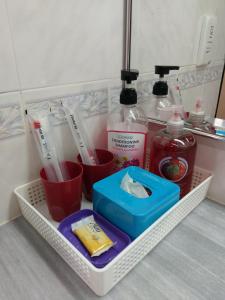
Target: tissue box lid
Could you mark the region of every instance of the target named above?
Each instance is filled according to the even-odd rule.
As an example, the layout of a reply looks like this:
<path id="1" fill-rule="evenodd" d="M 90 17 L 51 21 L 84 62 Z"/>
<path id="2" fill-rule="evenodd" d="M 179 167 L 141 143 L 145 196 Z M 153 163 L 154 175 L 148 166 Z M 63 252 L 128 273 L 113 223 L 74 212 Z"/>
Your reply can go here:
<path id="1" fill-rule="evenodd" d="M 94 191 L 101 195 L 101 198 L 107 198 L 107 205 L 110 203 L 114 205 L 117 205 L 134 216 L 142 216 L 154 214 L 169 202 L 179 197 L 180 189 L 178 185 L 138 167 L 131 166 L 120 171 L 94 184 Z M 126 173 L 127 173 L 136 181 L 140 183 L 151 191 L 152 194 L 147 198 L 138 198 L 122 190 L 120 187 L 121 182 Z"/>

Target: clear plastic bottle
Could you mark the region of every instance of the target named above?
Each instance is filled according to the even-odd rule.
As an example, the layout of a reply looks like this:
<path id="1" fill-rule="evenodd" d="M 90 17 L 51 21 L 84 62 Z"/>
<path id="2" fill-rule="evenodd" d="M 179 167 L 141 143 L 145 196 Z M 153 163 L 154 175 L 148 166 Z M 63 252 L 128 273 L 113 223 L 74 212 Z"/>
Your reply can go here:
<path id="1" fill-rule="evenodd" d="M 151 149 L 150 154 L 150 171 L 160 176 L 172 181 L 176 183 L 180 186 L 181 190 L 181 197 L 185 196 L 191 189 L 191 185 L 197 146 L 195 138 L 193 134 L 188 131 L 184 129 L 184 121 L 180 117 L 179 113 L 175 112 L 171 119 L 167 122 L 167 128 L 159 131 L 152 139 Z"/>
<path id="2" fill-rule="evenodd" d="M 189 128 L 191 128 L 206 132 L 214 134 L 216 133 L 216 131 L 212 123 L 211 123 L 206 120 L 205 119 L 205 113 L 203 109 L 203 107 L 202 100 L 199 98 L 197 98 L 194 111 L 190 112 L 190 115 L 188 119 L 185 123 L 185 127 L 186 126 Z"/>
<path id="3" fill-rule="evenodd" d="M 107 131 L 108 135 L 108 150 L 112 152 L 114 155 L 117 168 L 118 169 L 124 168 L 132 165 L 136 166 L 145 167 L 145 161 L 147 144 L 148 122 L 143 110 L 137 106 L 137 94 L 135 89 L 131 85 L 131 80 L 129 80 L 125 87 L 122 91 L 120 95 L 120 106 L 110 113 L 108 117 Z"/>
<path id="4" fill-rule="evenodd" d="M 155 107 L 152 113 L 151 118 L 154 114 L 156 118 L 157 118 L 163 121 L 168 121 L 168 120 L 171 116 L 173 112 L 173 106 L 176 104 L 169 94 L 169 88 L 167 82 L 167 81 L 164 77 L 164 75 L 169 74 L 170 70 L 177 70 L 180 68 L 177 66 L 155 66 L 155 74 L 159 74 L 159 79 L 155 83 L 153 87 L 153 95 L 152 102 L 154 103 Z"/>

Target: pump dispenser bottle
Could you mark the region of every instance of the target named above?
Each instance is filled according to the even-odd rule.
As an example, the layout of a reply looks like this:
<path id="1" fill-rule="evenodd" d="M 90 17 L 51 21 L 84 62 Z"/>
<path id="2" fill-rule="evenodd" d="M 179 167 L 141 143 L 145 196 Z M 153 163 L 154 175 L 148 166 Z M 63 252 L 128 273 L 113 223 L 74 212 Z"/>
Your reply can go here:
<path id="1" fill-rule="evenodd" d="M 136 80 L 139 73 L 135 70 L 121 70 L 121 78 L 125 84 L 120 95 L 120 106 L 114 110 L 109 114 L 107 127 L 108 141 L 108 150 L 114 154 L 115 161 L 117 169 L 124 168 L 131 165 L 143 167 L 145 166 L 145 159 L 147 143 L 147 136 L 148 130 L 147 123 L 147 119 L 142 109 L 137 106 L 137 94 L 135 89 L 132 85 L 132 81 Z"/>
<path id="2" fill-rule="evenodd" d="M 151 146 L 150 157 L 150 171 L 160 176 L 172 181 L 176 183 L 180 186 L 181 190 L 181 197 L 185 196 L 189 192 L 191 188 L 191 184 L 194 166 L 196 151 L 196 142 L 195 138 L 192 133 L 184 129 L 184 122 L 181 118 L 179 112 L 174 112 L 172 117 L 167 124 L 167 128 L 160 131 L 153 137 Z"/>
<path id="3" fill-rule="evenodd" d="M 161 119 L 159 120 L 167 121 L 171 116 L 173 109 L 172 110 L 172 105 L 174 105 L 173 101 L 169 96 L 169 89 L 168 84 L 164 77 L 164 75 L 168 75 L 171 69 L 172 70 L 179 70 L 179 66 L 157 66 L 159 65 L 155 66 L 155 74 L 159 74 L 159 80 L 155 82 L 154 86 L 153 87 L 153 96 L 154 94 L 153 100 L 155 104 L 155 108 L 153 113 L 155 117 Z"/>

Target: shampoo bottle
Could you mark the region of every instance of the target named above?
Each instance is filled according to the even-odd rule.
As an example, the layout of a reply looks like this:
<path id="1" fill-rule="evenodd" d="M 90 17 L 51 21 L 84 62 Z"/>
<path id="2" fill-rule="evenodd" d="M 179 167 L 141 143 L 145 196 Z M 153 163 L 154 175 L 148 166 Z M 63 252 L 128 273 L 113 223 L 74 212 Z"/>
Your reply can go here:
<path id="1" fill-rule="evenodd" d="M 153 97 L 152 101 L 154 102 L 155 108 L 153 114 L 154 114 L 156 118 L 158 118 L 163 121 L 168 121 L 172 114 L 173 108 L 171 107 L 175 104 L 173 100 L 169 95 L 169 89 L 168 84 L 164 77 L 164 75 L 165 75 L 169 74 L 170 70 L 179 70 L 179 66 L 157 66 L 159 65 L 155 66 L 155 74 L 159 74 L 159 78 L 155 83 L 153 87 Z"/>
<path id="2" fill-rule="evenodd" d="M 184 122 L 181 118 L 179 112 L 174 112 L 172 118 L 168 121 L 166 129 L 161 130 L 153 137 L 151 146 L 150 157 L 150 171 L 158 175 L 176 183 L 180 186 L 181 190 L 181 197 L 185 196 L 191 189 L 191 185 L 194 166 L 196 151 L 196 142 L 195 138 L 192 133 L 184 129 Z"/>
<path id="3" fill-rule="evenodd" d="M 138 71 L 134 70 L 127 71 L 122 69 L 121 74 L 121 78 L 125 84 L 120 95 L 120 106 L 114 110 L 109 114 L 107 127 L 108 141 L 108 150 L 114 154 L 115 162 L 117 170 L 130 166 L 134 166 L 145 167 L 145 161 L 147 142 L 147 136 L 148 130 L 147 123 L 147 119 L 142 109 L 137 106 L 137 93 L 134 87 L 132 87 L 132 81 L 136 80 L 138 76 Z"/>

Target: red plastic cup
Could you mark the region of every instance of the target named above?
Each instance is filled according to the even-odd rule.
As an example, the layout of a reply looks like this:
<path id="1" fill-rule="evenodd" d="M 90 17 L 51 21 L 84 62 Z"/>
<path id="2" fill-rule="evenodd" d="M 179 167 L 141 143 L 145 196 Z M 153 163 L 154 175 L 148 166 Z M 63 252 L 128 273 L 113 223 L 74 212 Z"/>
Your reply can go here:
<path id="1" fill-rule="evenodd" d="M 44 168 L 41 169 L 40 174 L 41 180 L 45 189 L 47 204 L 50 213 L 52 217 L 55 221 L 60 221 L 72 213 L 76 211 L 80 210 L 81 205 L 82 193 L 82 180 L 83 170 L 81 165 L 74 162 L 66 161 L 65 166 L 67 167 L 68 173 L 71 179 L 61 182 L 52 182 L 48 181 Z"/>
<path id="2" fill-rule="evenodd" d="M 96 154 L 100 163 L 97 165 L 89 165 L 83 164 L 80 155 L 77 156 L 77 160 L 79 161 L 83 168 L 83 189 L 85 196 L 87 200 L 92 201 L 92 187 L 94 183 L 106 177 L 111 175 L 114 171 L 115 173 L 114 157 L 112 153 L 106 150 L 100 149 L 96 149 Z"/>

